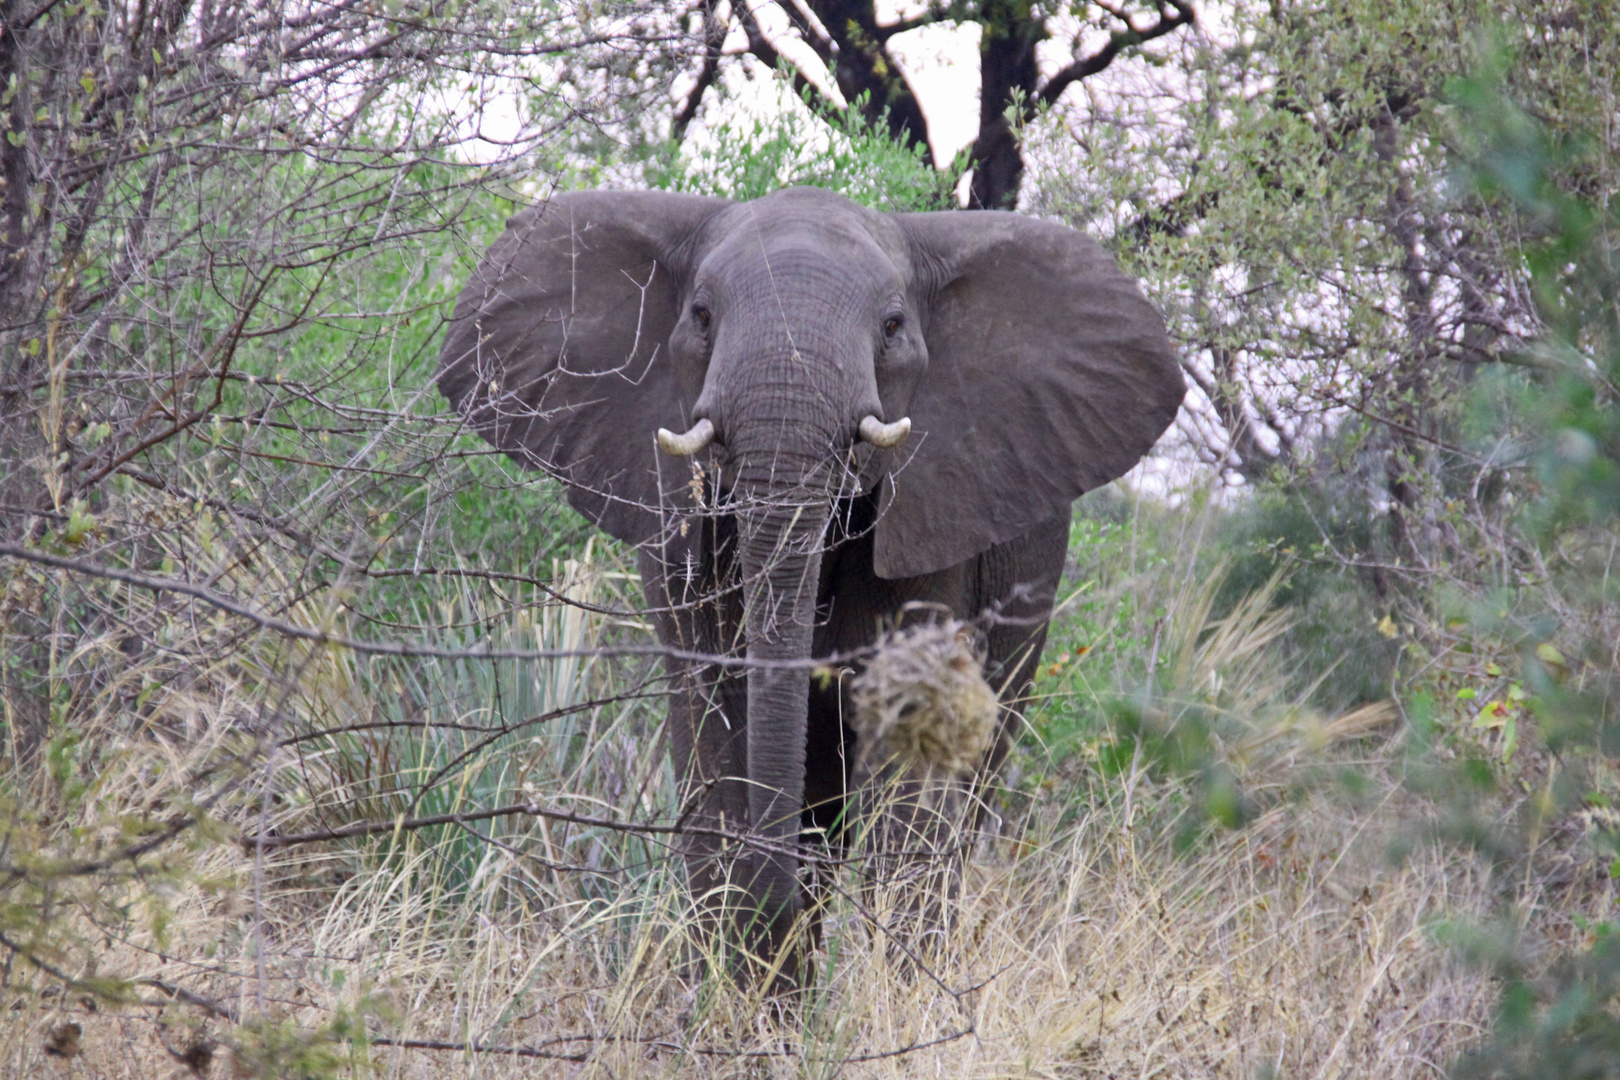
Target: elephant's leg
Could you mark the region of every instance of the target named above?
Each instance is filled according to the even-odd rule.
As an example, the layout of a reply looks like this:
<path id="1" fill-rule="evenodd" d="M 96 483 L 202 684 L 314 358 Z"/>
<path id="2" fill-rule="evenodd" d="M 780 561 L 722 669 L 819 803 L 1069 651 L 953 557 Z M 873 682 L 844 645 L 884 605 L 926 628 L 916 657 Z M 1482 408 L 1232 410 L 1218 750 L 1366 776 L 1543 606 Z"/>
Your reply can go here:
<path id="1" fill-rule="evenodd" d="M 914 774 L 878 776 L 867 784 L 881 805 L 871 827 L 876 857 L 869 860 L 880 882 L 896 884 L 902 890 L 890 904 L 890 927 L 910 951 L 903 962 L 919 959 L 926 963 L 954 922 L 959 902 L 963 861 L 988 807 L 985 787 L 994 781 L 1016 737 L 1039 664 L 1067 549 L 1069 522 L 1066 518 L 1038 526 L 1018 539 L 991 548 L 974 560 L 961 597 L 952 601 L 953 613 L 981 625 L 986 637 L 985 675 L 1002 704 L 1002 720 L 984 764 L 973 778 L 923 778 Z"/>
<path id="2" fill-rule="evenodd" d="M 982 787 L 1000 768 L 1011 745 L 1037 669 L 1067 548 L 1068 518 L 1040 524 L 1022 537 L 993 547 L 961 567 L 928 577 L 888 583 L 870 582 L 897 609 L 910 600 L 942 605 L 953 615 L 981 626 L 986 638 L 985 675 L 1003 703 L 1002 722 L 985 764 L 974 779 L 922 775 L 888 768 L 874 770 L 869 760 L 859 783 L 862 823 L 867 832 L 868 892 L 875 899 L 886 893 L 890 925 L 919 957 L 952 921 L 958 899 L 962 859 L 983 814 Z"/>
<path id="3" fill-rule="evenodd" d="M 1067 516 L 1040 524 L 1015 540 L 995 546 L 979 556 L 975 586 L 977 608 L 985 614 L 987 645 L 985 676 L 996 691 L 1003 706 L 1002 721 L 984 767 L 980 771 L 978 788 L 997 775 L 1016 737 L 1040 661 L 1067 551 L 1071 519 Z"/>
<path id="4" fill-rule="evenodd" d="M 725 841 L 724 836 L 744 833 L 748 819 L 745 774 L 746 734 L 742 719 L 746 703 L 746 688 L 740 679 L 723 674 L 716 666 L 689 664 L 674 674 L 668 721 L 672 760 L 678 781 L 680 819 L 685 828 L 680 844 L 686 860 L 689 888 L 703 910 L 713 912 L 723 907 L 723 895 L 732 882 L 731 863 L 741 854 Z"/>
<path id="5" fill-rule="evenodd" d="M 967 782 L 962 778 L 889 767 L 867 770 L 861 780 L 859 801 L 864 854 L 862 892 L 882 925 L 878 932 L 892 959 L 908 968 L 913 960 L 928 964 L 938 957 L 955 915 L 969 821 Z"/>
<path id="6" fill-rule="evenodd" d="M 719 945 L 732 890 L 743 886 L 739 864 L 747 855 L 724 838 L 748 831 L 746 771 L 746 679 L 717 665 L 670 657 L 665 663 L 670 679 L 668 730 L 683 831 L 680 841 L 703 948 Z M 656 556 L 643 554 L 640 567 L 645 595 L 661 641 L 680 650 L 718 655 L 731 651 L 725 639 L 728 609 L 737 603 L 721 595 L 711 560 L 692 559 L 699 572 L 688 578 L 683 565 L 672 568 Z"/>
<path id="7" fill-rule="evenodd" d="M 812 694 L 810 774 L 806 786 L 807 797 L 817 784 L 828 793 L 820 817 L 844 825 L 834 837 L 842 848 L 852 840 L 864 854 L 862 895 L 886 926 L 876 932 L 894 947 L 897 956 L 928 949 L 929 931 L 942 924 L 941 900 L 956 861 L 952 854 L 965 799 L 965 786 L 953 780 L 927 779 L 893 769 L 861 752 L 850 724 L 854 715 L 847 679 Z M 872 570 L 872 524 L 876 508 L 865 500 L 853 506 L 850 538 L 823 563 L 823 624 L 818 628 L 817 655 L 855 651 L 873 643 L 909 603 L 919 606 L 904 616 L 908 621 L 946 613 L 966 617 L 971 591 L 971 563 L 905 581 L 878 578 Z M 827 750 L 817 755 L 818 731 Z"/>

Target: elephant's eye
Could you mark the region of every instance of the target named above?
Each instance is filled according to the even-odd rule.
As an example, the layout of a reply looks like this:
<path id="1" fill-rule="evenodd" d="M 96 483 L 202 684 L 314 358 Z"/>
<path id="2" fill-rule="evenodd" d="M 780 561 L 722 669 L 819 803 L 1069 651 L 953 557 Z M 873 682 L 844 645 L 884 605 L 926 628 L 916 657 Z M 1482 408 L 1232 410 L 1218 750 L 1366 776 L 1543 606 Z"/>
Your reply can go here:
<path id="1" fill-rule="evenodd" d="M 903 319 L 898 315 L 891 315 L 885 320 L 883 328 L 886 337 L 892 337 L 899 331 L 903 324 Z"/>
<path id="2" fill-rule="evenodd" d="M 711 314 L 708 308 L 702 304 L 694 304 L 691 310 L 692 317 L 697 322 L 701 329 L 707 331 L 710 325 L 711 318 Z"/>

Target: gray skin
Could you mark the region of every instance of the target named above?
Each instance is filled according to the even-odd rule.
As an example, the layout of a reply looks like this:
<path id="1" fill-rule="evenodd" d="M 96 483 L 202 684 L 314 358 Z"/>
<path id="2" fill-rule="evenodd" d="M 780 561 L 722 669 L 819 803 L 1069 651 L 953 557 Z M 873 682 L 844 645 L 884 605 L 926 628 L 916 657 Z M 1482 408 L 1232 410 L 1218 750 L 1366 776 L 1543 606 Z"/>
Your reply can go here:
<path id="1" fill-rule="evenodd" d="M 1066 227 L 999 212 L 882 214 L 817 189 L 792 188 L 746 204 L 657 192 L 570 192 L 513 218 L 461 295 L 441 355 L 438 385 L 474 430 L 518 460 L 563 479 L 573 506 L 638 551 L 644 588 L 662 642 L 685 653 L 747 657 L 743 669 L 671 657 L 670 738 L 693 830 L 684 843 L 692 889 L 711 909 L 729 882 L 743 893 L 750 953 L 769 961 L 805 902 L 793 845 L 806 826 L 829 828 L 843 810 L 856 754 L 839 683 L 813 682 L 807 659 L 862 649 L 914 602 L 981 624 L 987 639 L 986 673 L 1009 708 L 985 772 L 994 771 L 1034 674 L 1062 565 L 1073 499 L 1125 472 L 1172 421 L 1185 387 L 1159 315 L 1096 243 Z M 685 432 L 707 419 L 714 438 L 690 457 L 659 450 L 655 431 Z M 913 425 L 898 446 L 874 447 L 858 434 L 864 418 Z M 718 835 L 728 832 L 764 840 L 727 856 Z"/>

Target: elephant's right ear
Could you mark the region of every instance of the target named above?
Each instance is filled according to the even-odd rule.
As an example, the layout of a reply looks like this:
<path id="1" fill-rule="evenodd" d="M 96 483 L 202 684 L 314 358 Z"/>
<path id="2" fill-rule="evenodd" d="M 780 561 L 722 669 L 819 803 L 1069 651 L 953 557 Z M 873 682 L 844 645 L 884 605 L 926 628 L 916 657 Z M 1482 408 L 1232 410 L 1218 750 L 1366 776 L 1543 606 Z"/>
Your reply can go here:
<path id="1" fill-rule="evenodd" d="M 712 215 L 727 204 L 722 200 L 652 191 L 624 192 L 587 191 L 554 195 L 546 204 L 514 215 L 458 298 L 440 356 L 437 385 L 475 431 L 518 462 L 556 475 L 566 483 L 570 504 L 606 531 L 634 545 L 655 536 L 668 495 L 691 480 L 684 469 L 665 466 L 661 484 L 654 439 L 659 426 L 685 431 L 695 389 L 679 386 L 667 352 L 695 236 Z"/>

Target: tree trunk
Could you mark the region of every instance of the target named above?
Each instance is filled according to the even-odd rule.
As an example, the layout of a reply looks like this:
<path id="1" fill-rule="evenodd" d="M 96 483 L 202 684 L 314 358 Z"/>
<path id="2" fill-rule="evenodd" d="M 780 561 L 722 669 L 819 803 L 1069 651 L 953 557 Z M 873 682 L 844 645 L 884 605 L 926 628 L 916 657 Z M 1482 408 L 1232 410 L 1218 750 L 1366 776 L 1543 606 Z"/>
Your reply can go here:
<path id="1" fill-rule="evenodd" d="M 996 10 L 1015 7 L 1004 0 L 995 0 L 985 6 L 982 22 L 981 57 L 980 129 L 971 151 L 973 173 L 968 208 L 1015 210 L 1024 169 L 1022 154 L 1008 113 L 1009 109 L 1024 110 L 1036 97 L 1039 75 L 1036 59 L 1036 45 L 1047 36 L 1043 21 L 1032 18 L 1020 18 L 1008 11 Z"/>

